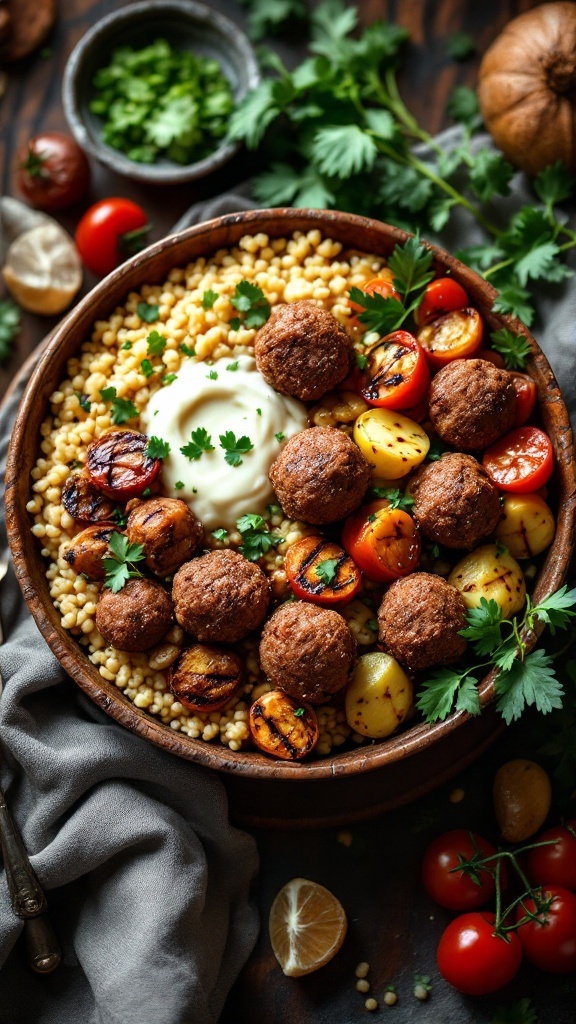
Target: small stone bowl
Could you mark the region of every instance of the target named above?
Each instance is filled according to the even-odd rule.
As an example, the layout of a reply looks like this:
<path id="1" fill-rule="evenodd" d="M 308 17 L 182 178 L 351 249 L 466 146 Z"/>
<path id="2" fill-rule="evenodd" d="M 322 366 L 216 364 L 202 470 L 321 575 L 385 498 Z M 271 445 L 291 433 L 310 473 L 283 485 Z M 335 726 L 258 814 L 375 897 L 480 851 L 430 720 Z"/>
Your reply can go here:
<path id="1" fill-rule="evenodd" d="M 223 140 L 210 155 L 191 164 L 181 165 L 162 157 L 153 164 L 138 163 L 105 143 L 102 138 L 102 121 L 89 110 L 94 93 L 92 82 L 95 73 L 109 63 L 113 49 L 129 44 L 136 49 L 146 46 L 158 38 L 165 38 L 175 48 L 188 49 L 196 55 L 216 60 L 230 83 L 236 103 L 259 82 L 260 76 L 255 54 L 247 38 L 236 24 L 218 12 L 192 0 L 145 0 L 122 8 L 101 19 L 81 38 L 68 59 L 64 75 L 62 93 L 64 113 L 76 141 L 87 153 L 117 173 L 132 179 L 152 184 L 177 184 L 202 178 L 219 168 L 236 154 L 241 144 Z"/>

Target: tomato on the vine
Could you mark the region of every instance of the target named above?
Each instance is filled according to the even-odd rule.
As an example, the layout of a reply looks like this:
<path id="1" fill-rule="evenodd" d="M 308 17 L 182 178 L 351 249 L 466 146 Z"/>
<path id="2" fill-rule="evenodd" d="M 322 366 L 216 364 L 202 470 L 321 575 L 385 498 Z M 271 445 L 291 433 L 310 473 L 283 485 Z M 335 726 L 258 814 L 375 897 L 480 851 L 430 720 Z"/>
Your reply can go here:
<path id="1" fill-rule="evenodd" d="M 18 187 L 32 206 L 49 211 L 66 209 L 79 201 L 87 193 L 90 182 L 90 167 L 85 154 L 72 137 L 63 133 L 55 132 L 44 132 L 31 138 L 16 154 L 17 181 Z"/>
<path id="2" fill-rule="evenodd" d="M 519 372 L 512 372 L 512 380 L 516 393 L 516 401 L 514 427 L 522 426 L 529 418 L 536 404 L 537 396 L 537 387 L 536 383 L 529 375 Z"/>
<path id="3" fill-rule="evenodd" d="M 530 881 L 537 885 L 557 885 L 570 890 L 576 891 L 576 820 L 571 820 L 564 826 L 558 826 L 547 829 L 534 840 L 535 843 L 549 843 L 550 845 L 536 846 L 529 851 L 527 859 L 527 871 Z"/>
<path id="4" fill-rule="evenodd" d="M 433 280 L 427 286 L 423 297 L 414 315 L 415 322 L 419 326 L 423 326 L 449 312 L 468 306 L 468 295 L 462 286 L 452 278 L 445 277 Z"/>
<path id="5" fill-rule="evenodd" d="M 372 406 L 400 410 L 404 410 L 416 405 L 423 399 L 427 392 L 430 381 L 430 373 L 424 351 L 413 335 L 404 330 L 397 330 L 381 339 L 368 349 L 364 385 L 361 390 L 362 397 Z"/>
<path id="6" fill-rule="evenodd" d="M 384 298 L 393 298 L 400 302 L 400 296 L 393 285 L 393 275 L 391 271 L 384 267 L 379 276 L 370 279 L 360 286 L 360 290 L 364 293 L 371 296 L 375 295 L 379 295 Z M 349 326 L 356 329 L 365 328 L 366 325 L 361 324 L 358 318 L 358 314 L 364 311 L 364 307 L 353 301 L 349 300 L 350 309 L 354 310 L 354 315 L 349 318 L 348 323 Z"/>
<path id="7" fill-rule="evenodd" d="M 457 917 L 446 928 L 440 940 L 437 953 L 437 961 L 440 972 L 445 979 L 460 992 L 470 995 L 482 995 L 498 990 L 510 982 L 519 969 L 522 957 L 522 944 L 515 932 L 507 932 L 505 937 L 494 931 L 495 914 L 486 912 L 471 912 Z"/>
<path id="8" fill-rule="evenodd" d="M 387 499 L 380 499 L 364 506 L 347 518 L 342 534 L 342 544 L 347 552 L 368 578 L 377 582 L 390 582 L 414 571 L 418 564 L 421 549 L 420 538 L 414 521 L 409 514 L 398 508 L 391 508 Z"/>
<path id="9" fill-rule="evenodd" d="M 82 217 L 76 230 L 75 241 L 81 257 L 86 267 L 98 276 L 104 276 L 142 247 L 149 227 L 146 214 L 140 206 L 126 198 L 115 197 L 102 200 L 89 208 Z"/>
<path id="10" fill-rule="evenodd" d="M 536 491 L 546 483 L 552 474 L 554 460 L 552 443 L 548 435 L 538 428 L 531 426 L 525 426 L 514 429 L 487 448 L 482 459 L 482 464 L 493 484 L 501 490 L 516 493 L 524 493 Z"/>
<path id="11" fill-rule="evenodd" d="M 519 921 L 526 917 L 526 913 L 536 915 L 537 919 L 529 918 L 517 928 L 518 935 L 527 959 L 536 966 L 550 973 L 566 973 L 576 970 L 576 895 L 560 886 L 548 885 L 536 891 L 537 898 L 546 901 L 545 909 L 538 911 L 536 898 L 524 898 L 516 910 L 516 920 Z"/>
<path id="12" fill-rule="evenodd" d="M 463 911 L 474 909 L 484 904 L 494 895 L 495 889 L 494 871 L 496 864 L 469 869 L 464 866 L 458 870 L 463 861 L 471 861 L 478 853 L 481 859 L 489 858 L 496 853 L 495 848 L 481 836 L 463 829 L 455 829 L 442 834 L 430 844 L 425 853 L 422 866 L 422 875 L 424 887 L 431 898 L 440 905 L 449 909 Z M 502 865 L 500 871 L 501 884 L 505 883 Z"/>

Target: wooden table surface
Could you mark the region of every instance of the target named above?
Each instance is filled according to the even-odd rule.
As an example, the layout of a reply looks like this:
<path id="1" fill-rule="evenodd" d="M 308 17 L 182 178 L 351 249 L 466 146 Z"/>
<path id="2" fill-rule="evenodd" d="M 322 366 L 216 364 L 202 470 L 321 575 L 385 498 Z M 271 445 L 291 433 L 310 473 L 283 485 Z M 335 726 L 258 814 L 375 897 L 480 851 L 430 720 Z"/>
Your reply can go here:
<path id="1" fill-rule="evenodd" d="M 395 1023 L 474 1024 L 493 1021 L 495 1008 L 522 997 L 531 997 L 541 1022 L 572 1024 L 576 1018 L 575 977 L 553 977 L 525 967 L 510 987 L 492 997 L 472 999 L 460 996 L 442 981 L 435 966 L 435 950 L 441 931 L 452 915 L 432 906 L 419 881 L 419 867 L 426 844 L 447 827 L 471 827 L 497 842 L 498 836 L 491 806 L 491 786 L 495 768 L 510 756 L 534 756 L 532 734 L 525 723 L 511 730 L 470 769 L 432 796 L 370 823 L 350 827 L 351 846 L 339 842 L 337 830 L 257 834 L 262 866 L 254 893 L 264 922 L 258 946 L 231 994 L 221 1024 L 305 1024 L 351 1024 L 365 1015 L 364 998 L 355 989 L 354 966 L 363 959 L 371 963 L 372 993 L 380 1002 L 377 1018 L 390 1012 Z M 400 81 L 401 93 L 423 126 L 433 133 L 447 124 L 444 112 L 448 96 L 455 84 L 474 85 L 480 55 L 510 17 L 537 5 L 535 0 L 361 0 L 358 4 L 363 24 L 381 16 L 411 29 L 411 40 Z M 2 194 L 17 195 L 14 179 L 14 153 L 37 130 L 66 130 L 60 97 L 61 78 L 68 54 L 84 32 L 102 16 L 125 5 L 123 0 L 66 0 L 60 4 L 60 17 L 49 41 L 50 53 L 37 54 L 10 68 L 6 92 L 0 103 L 0 166 Z M 294 876 L 310 877 L 328 886 L 342 901 L 349 917 L 349 936 L 336 959 L 319 973 L 298 981 L 284 978 L 268 946 L 266 923 L 271 901 L 281 885 Z M 90 202 L 111 195 L 127 195 L 145 206 L 153 223 L 152 241 L 161 238 L 192 202 L 214 195 L 246 178 L 250 163 L 242 156 L 209 181 L 167 189 L 139 186 L 94 164 Z M 32 350 L 53 326 L 56 320 L 24 314 L 21 333 L 9 363 L 0 369 L 0 395 Z M 446 38 L 458 30 L 469 32 L 477 43 L 478 56 L 460 65 L 446 56 Z M 420 1004 L 412 994 L 414 972 L 432 975 L 433 989 L 428 1003 Z M 243 24 L 245 12 L 230 0 L 212 0 L 211 5 Z M 395 983 L 400 999 L 393 1011 L 381 1004 L 384 986 Z M 88 201 L 80 208 L 59 218 L 71 231 Z M 456 786 L 464 789 L 464 800 L 453 804 L 448 797 Z M 95 283 L 87 273 L 82 295 Z M 298 52 L 279 47 L 286 59 Z"/>

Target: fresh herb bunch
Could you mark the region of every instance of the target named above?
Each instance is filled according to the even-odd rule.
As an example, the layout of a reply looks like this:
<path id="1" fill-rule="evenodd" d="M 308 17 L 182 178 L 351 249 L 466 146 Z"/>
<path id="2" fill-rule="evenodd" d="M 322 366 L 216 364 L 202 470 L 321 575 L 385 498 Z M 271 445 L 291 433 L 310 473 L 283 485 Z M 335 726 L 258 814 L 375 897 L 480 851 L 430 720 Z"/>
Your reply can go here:
<path id="1" fill-rule="evenodd" d="M 528 596 L 523 618 L 504 619 L 501 607 L 493 600 L 480 599 L 480 607 L 468 610 L 467 618 L 468 626 L 459 634 L 471 642 L 475 655 L 480 658 L 489 657 L 472 667 L 460 670 L 447 668 L 434 671 L 423 685 L 416 705 L 429 723 L 444 720 L 453 708 L 475 715 L 480 713 L 477 672 L 481 669 L 494 668 L 498 670 L 494 685 L 497 709 L 508 724 L 520 717 L 526 707 L 534 705 L 543 715 L 562 707 L 563 687 L 555 674 L 552 656 L 539 649 L 526 653 L 528 640 L 534 636 L 537 622 L 548 626 L 553 635 L 557 629 L 565 629 L 576 614 L 576 588 L 571 590 L 564 586 L 535 607 Z"/>
<path id="2" fill-rule="evenodd" d="M 104 587 L 110 589 L 113 593 L 117 593 L 123 588 L 130 578 L 137 578 L 143 575 L 136 567 L 136 563 L 145 559 L 143 544 L 131 544 L 126 536 L 114 531 L 110 536 L 108 544 L 110 555 L 103 558 L 103 565 L 106 572 Z"/>
<path id="3" fill-rule="evenodd" d="M 445 153 L 434 139 L 421 127 L 400 98 L 396 78 L 407 30 L 378 20 L 358 34 L 358 13 L 340 0 L 323 0 L 310 14 L 310 55 L 291 72 L 274 52 L 264 50 L 261 62 L 270 74 L 243 101 L 231 119 L 229 136 L 257 150 L 265 170 L 254 179 L 254 195 L 262 205 L 337 208 L 383 219 L 412 231 L 419 229 L 436 235 L 445 226 L 453 209 L 461 208 L 485 230 L 486 241 L 458 252 L 458 257 L 489 279 L 499 292 L 494 309 L 514 314 L 530 326 L 534 315 L 531 282 L 560 283 L 573 274 L 563 261 L 564 252 L 576 247 L 576 234 L 554 213 L 557 205 L 574 194 L 576 179 L 560 162 L 546 168 L 534 180 L 535 202 L 516 210 L 505 225 L 491 220 L 490 204 L 494 197 L 509 195 L 514 169 L 499 152 L 470 144 L 482 125 L 475 92 L 460 86 L 453 92 L 447 113 L 463 127 L 463 142 L 453 152 Z M 427 164 L 410 149 L 414 142 L 425 142 L 434 156 Z M 259 0 L 250 5 L 260 8 Z"/>

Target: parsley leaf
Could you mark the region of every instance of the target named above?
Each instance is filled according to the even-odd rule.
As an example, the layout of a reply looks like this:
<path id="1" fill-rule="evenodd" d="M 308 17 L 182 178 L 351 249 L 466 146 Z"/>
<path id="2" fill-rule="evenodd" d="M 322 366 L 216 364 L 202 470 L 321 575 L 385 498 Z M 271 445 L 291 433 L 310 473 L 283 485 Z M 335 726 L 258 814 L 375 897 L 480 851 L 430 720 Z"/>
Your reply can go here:
<path id="1" fill-rule="evenodd" d="M 205 428 L 198 428 L 191 432 L 191 440 L 184 446 L 180 447 L 180 452 L 186 457 L 191 460 L 199 460 L 203 453 L 215 450 L 211 442 L 211 436 Z"/>
<path id="2" fill-rule="evenodd" d="M 350 299 L 364 310 L 358 314 L 358 320 L 370 331 L 375 331 L 383 335 L 391 333 L 401 325 L 408 315 L 402 303 L 396 299 L 389 297 L 385 298 L 377 293 L 373 295 L 362 292 L 358 287 L 351 287 L 350 292 Z"/>
<path id="3" fill-rule="evenodd" d="M 170 454 L 170 444 L 167 442 L 153 435 L 149 438 L 148 443 L 143 454 L 152 459 L 164 459 Z"/>
<path id="4" fill-rule="evenodd" d="M 219 435 L 220 445 L 225 451 L 225 459 L 229 466 L 236 467 L 242 463 L 241 455 L 247 453 L 252 450 L 254 446 L 248 437 L 245 435 L 237 439 L 232 431 L 226 431 L 223 435 Z"/>
<path id="5" fill-rule="evenodd" d="M 268 35 L 285 31 L 285 22 L 292 19 L 305 20 L 308 16 L 308 8 L 305 0 L 276 0 L 272 3 L 267 0 L 239 0 L 242 6 L 248 7 L 250 11 L 247 24 L 249 36 L 253 41 L 258 41 Z"/>
<path id="6" fill-rule="evenodd" d="M 405 300 L 412 292 L 421 292 L 434 277 L 434 272 L 429 269 L 432 263 L 433 257 L 432 251 L 422 244 L 417 235 L 409 239 L 402 247 L 398 243 L 388 261 L 389 268 L 394 274 L 394 287 Z"/>
<path id="7" fill-rule="evenodd" d="M 371 489 L 377 498 L 386 498 L 389 502 L 389 506 L 392 510 L 397 508 L 404 511 L 409 511 L 414 504 L 414 500 L 411 496 L 403 494 L 398 488 L 380 487 L 375 487 Z"/>
<path id="8" fill-rule="evenodd" d="M 218 378 L 218 374 L 216 370 L 211 369 L 207 375 L 206 374 L 206 379 L 213 380 L 217 380 Z"/>
<path id="9" fill-rule="evenodd" d="M 531 348 L 527 339 L 522 334 L 515 334 L 507 328 L 502 328 L 497 331 L 491 333 L 492 347 L 495 351 L 502 355 L 507 369 L 523 371 L 526 366 L 526 362 L 531 353 Z"/>
<path id="10" fill-rule="evenodd" d="M 162 379 L 162 385 L 165 386 L 169 385 L 177 379 L 177 375 L 174 373 L 167 373 Z"/>
<path id="11" fill-rule="evenodd" d="M 154 374 L 156 371 L 149 359 L 145 359 L 141 361 L 140 368 L 143 375 L 147 378 Z"/>
<path id="12" fill-rule="evenodd" d="M 16 303 L 9 298 L 0 300 L 0 364 L 6 362 L 10 355 L 13 343 L 20 329 L 20 310 Z"/>
<path id="13" fill-rule="evenodd" d="M 549 626 L 552 635 L 554 635 L 556 628 L 563 629 L 567 628 L 570 619 L 576 616 L 576 588 L 569 590 L 565 585 L 534 607 L 529 600 L 526 617 L 528 626 L 531 630 L 534 625 L 534 620 L 538 619 Z"/>
<path id="14" fill-rule="evenodd" d="M 201 301 L 202 307 L 206 310 L 212 309 L 215 302 L 219 295 L 220 294 L 211 289 L 208 289 L 203 293 Z"/>
<path id="15" fill-rule="evenodd" d="M 100 391 L 101 396 L 104 401 L 112 401 L 111 415 L 112 423 L 116 425 L 126 422 L 138 416 L 138 411 L 130 400 L 117 397 L 117 391 L 115 387 L 111 386 Z"/>
<path id="16" fill-rule="evenodd" d="M 318 579 L 326 586 L 330 586 L 337 575 L 338 559 L 325 559 L 317 564 L 314 568 L 314 572 Z"/>
<path id="17" fill-rule="evenodd" d="M 231 299 L 231 305 L 244 315 L 244 324 L 249 329 L 261 327 L 269 318 L 271 310 L 270 305 L 262 289 L 246 280 L 242 280 L 237 284 Z"/>
<path id="18" fill-rule="evenodd" d="M 158 331 L 154 330 L 147 337 L 148 355 L 155 356 L 162 355 L 167 343 L 165 337 L 161 335 Z"/>
<path id="19" fill-rule="evenodd" d="M 508 671 L 499 675 L 495 682 L 495 692 L 497 696 L 496 706 L 508 725 L 520 717 L 526 706 L 535 705 L 538 711 L 544 714 L 562 707 L 563 686 L 556 677 L 553 667 L 553 659 L 540 648 L 525 657 L 523 661 L 516 659 Z"/>
<path id="20" fill-rule="evenodd" d="M 258 514 L 249 513 L 240 517 L 236 523 L 237 529 L 242 535 L 242 544 L 238 550 L 250 561 L 256 561 L 273 547 L 282 542 L 283 538 L 279 536 L 277 537 L 269 533 L 266 521 Z"/>
<path id="21" fill-rule="evenodd" d="M 279 443 L 283 441 L 285 438 L 285 434 L 280 431 L 275 433 L 275 438 Z"/>
<path id="22" fill-rule="evenodd" d="M 128 519 L 128 516 L 126 512 L 118 508 L 117 508 L 112 511 L 111 518 L 115 524 L 121 528 L 125 527 Z"/>
<path id="23" fill-rule="evenodd" d="M 179 480 L 175 484 L 175 489 L 180 490 L 184 488 L 184 482 Z"/>
<path id="24" fill-rule="evenodd" d="M 449 37 L 446 48 L 449 56 L 456 61 L 464 61 L 473 56 L 476 51 L 476 46 L 474 40 L 469 34 L 462 32 L 456 32 Z"/>
<path id="25" fill-rule="evenodd" d="M 485 202 L 492 198 L 496 194 L 505 196 L 510 194 L 510 182 L 514 172 L 512 165 L 506 160 L 502 154 L 493 150 L 482 149 L 476 152 L 473 164 L 470 169 L 470 182 L 473 190 L 480 199 Z"/>
<path id="26" fill-rule="evenodd" d="M 491 1024 L 537 1024 L 538 1016 L 527 997 L 522 999 L 517 1000 L 508 1007 L 499 1007 L 496 1012 Z"/>
<path id="27" fill-rule="evenodd" d="M 215 539 L 221 542 L 225 540 L 228 535 L 228 531 L 222 527 L 211 532 Z"/>
<path id="28" fill-rule="evenodd" d="M 240 361 L 236 360 L 226 365 L 226 370 L 232 372 L 234 372 L 238 370 L 239 364 L 239 362 Z"/>
<path id="29" fill-rule="evenodd" d="M 130 578 L 141 577 L 142 573 L 134 565 L 145 558 L 143 544 L 130 544 L 127 537 L 114 531 L 110 536 L 108 545 L 111 555 L 104 557 L 102 561 L 106 574 L 104 587 L 111 589 L 114 594 L 122 589 Z"/>
<path id="30" fill-rule="evenodd" d="M 538 174 L 533 183 L 536 193 L 549 209 L 566 199 L 570 198 L 576 188 L 576 178 L 559 159 L 553 164 L 547 166 Z"/>
<path id="31" fill-rule="evenodd" d="M 447 114 L 456 121 L 461 124 L 471 133 L 481 127 L 482 123 L 477 95 L 473 89 L 463 86 L 456 86 L 450 97 L 447 107 Z"/>
<path id="32" fill-rule="evenodd" d="M 479 714 L 480 710 L 478 692 L 476 686 L 477 681 L 469 671 L 458 672 L 451 669 L 441 669 L 433 672 L 428 680 L 423 683 L 416 707 L 424 714 L 426 721 L 431 723 L 440 720 L 444 720 L 450 712 L 455 699 L 457 710 L 465 710 L 472 714 Z"/>
<path id="33" fill-rule="evenodd" d="M 137 305 L 137 314 L 140 318 L 142 320 L 148 323 L 152 323 L 158 320 L 159 312 L 159 306 L 157 305 L 150 304 L 144 301 L 140 301 Z"/>
<path id="34" fill-rule="evenodd" d="M 180 349 L 184 355 L 191 357 L 195 357 L 196 353 L 194 348 L 192 348 L 184 342 L 180 344 Z"/>
<path id="35" fill-rule="evenodd" d="M 84 411 L 89 413 L 91 410 L 91 403 L 89 397 L 79 392 L 74 392 L 77 398 L 80 406 Z"/>
<path id="36" fill-rule="evenodd" d="M 341 178 L 347 178 L 356 173 L 366 170 L 371 170 L 374 165 L 378 150 L 372 137 L 355 124 L 327 126 L 319 129 L 314 138 L 312 148 L 312 156 L 321 172 L 330 176 Z"/>
<path id="37" fill-rule="evenodd" d="M 520 319 L 529 327 L 534 319 L 534 311 L 532 306 L 530 293 L 518 283 L 513 280 L 511 280 L 498 289 L 499 293 L 493 305 L 494 312 L 505 313 L 510 313 Z"/>
<path id="38" fill-rule="evenodd" d="M 502 641 L 501 625 L 502 621 L 502 607 L 492 599 L 488 601 L 481 596 L 479 607 L 469 609 L 466 616 L 468 625 L 465 629 L 459 631 L 460 635 L 466 639 L 474 642 L 475 653 L 481 656 L 493 653 Z"/>

